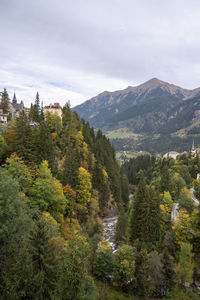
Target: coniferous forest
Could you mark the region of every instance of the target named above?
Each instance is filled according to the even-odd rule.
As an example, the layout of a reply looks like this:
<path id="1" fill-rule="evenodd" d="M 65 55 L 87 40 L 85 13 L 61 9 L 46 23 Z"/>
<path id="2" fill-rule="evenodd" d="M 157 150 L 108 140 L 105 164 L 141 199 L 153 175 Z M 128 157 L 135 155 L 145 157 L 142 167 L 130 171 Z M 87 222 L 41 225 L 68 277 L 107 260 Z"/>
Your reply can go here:
<path id="1" fill-rule="evenodd" d="M 200 180 L 195 179 L 200 171 L 200 161 L 198 155 L 186 154 L 180 155 L 177 160 L 158 158 L 146 155 L 131 159 L 120 167 L 115 158 L 115 151 L 109 140 L 100 131 L 96 132 L 76 113 L 72 112 L 68 103 L 64 106 L 62 120 L 59 116 L 49 113 L 45 115 L 37 93 L 35 102 L 31 107 L 29 116 L 22 112 L 16 120 L 10 120 L 6 128 L 2 128 L 0 139 L 0 270 L 0 299 L 43 299 L 70 300 L 137 299 L 138 294 L 144 300 L 146 296 L 170 299 L 199 299 L 198 288 L 200 280 L 200 210 L 193 198 L 200 201 Z M 107 241 L 103 239 L 103 227 L 102 218 L 118 215 L 115 236 L 115 252 Z M 190 190 L 193 186 L 194 192 Z"/>

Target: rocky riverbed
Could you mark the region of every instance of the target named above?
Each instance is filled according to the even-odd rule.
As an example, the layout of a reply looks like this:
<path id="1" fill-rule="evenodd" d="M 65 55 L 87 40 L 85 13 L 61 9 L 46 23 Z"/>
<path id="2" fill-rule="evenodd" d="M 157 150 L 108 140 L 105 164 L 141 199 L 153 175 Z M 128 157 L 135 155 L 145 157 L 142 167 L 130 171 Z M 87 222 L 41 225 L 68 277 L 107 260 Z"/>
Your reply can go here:
<path id="1" fill-rule="evenodd" d="M 118 216 L 113 216 L 115 217 L 108 218 L 104 218 L 103 221 L 104 232 L 103 236 L 104 240 L 109 241 L 109 242 L 111 246 L 113 251 L 115 250 L 115 246 L 114 239 L 116 227 Z"/>

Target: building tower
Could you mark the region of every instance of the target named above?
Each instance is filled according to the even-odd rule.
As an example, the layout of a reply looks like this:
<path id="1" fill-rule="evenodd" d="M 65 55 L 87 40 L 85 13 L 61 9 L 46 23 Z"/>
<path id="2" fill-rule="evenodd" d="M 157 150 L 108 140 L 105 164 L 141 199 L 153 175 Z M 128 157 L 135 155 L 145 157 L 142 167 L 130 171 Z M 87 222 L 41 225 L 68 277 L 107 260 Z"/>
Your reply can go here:
<path id="1" fill-rule="evenodd" d="M 12 101 L 13 104 L 17 104 L 17 100 L 15 92 L 14 93 Z"/>
<path id="2" fill-rule="evenodd" d="M 194 140 L 193 138 L 192 149 L 193 150 L 195 150 L 194 144 Z"/>

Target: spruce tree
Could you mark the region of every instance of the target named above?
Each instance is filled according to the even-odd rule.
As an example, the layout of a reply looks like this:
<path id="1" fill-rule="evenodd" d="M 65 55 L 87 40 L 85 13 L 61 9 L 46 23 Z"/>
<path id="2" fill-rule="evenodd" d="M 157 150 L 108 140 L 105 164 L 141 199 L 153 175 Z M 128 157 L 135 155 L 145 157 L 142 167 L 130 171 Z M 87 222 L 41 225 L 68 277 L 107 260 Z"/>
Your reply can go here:
<path id="1" fill-rule="evenodd" d="M 194 269 L 193 256 L 194 256 L 192 252 L 192 245 L 188 243 L 182 243 L 181 246 L 179 257 L 178 265 L 176 266 L 176 270 L 177 276 L 181 285 L 184 286 L 185 286 L 189 283 L 190 285 L 193 281 L 193 275 Z"/>
<path id="2" fill-rule="evenodd" d="M 75 188 L 78 182 L 78 168 L 79 168 L 81 163 L 80 156 L 80 155 L 76 148 L 75 150 L 72 144 L 69 145 L 69 146 L 65 148 L 66 153 L 64 157 L 63 172 L 62 170 L 61 179 L 63 185 L 69 184 L 72 188 Z"/>
<path id="3" fill-rule="evenodd" d="M 56 149 L 55 145 L 53 141 L 52 135 L 50 132 L 48 125 L 43 121 L 38 128 L 35 128 L 34 133 L 34 137 L 35 141 L 34 142 L 36 146 L 35 149 L 35 155 L 37 159 L 38 164 L 40 164 L 43 160 L 47 160 L 52 171 L 55 172 L 56 168 L 55 157 L 56 153 Z"/>
<path id="4" fill-rule="evenodd" d="M 129 187 L 128 180 L 126 174 L 121 174 L 121 185 L 122 199 L 125 209 L 127 209 L 129 201 Z"/>
<path id="5" fill-rule="evenodd" d="M 26 204 L 24 197 L 21 197 L 18 182 L 10 176 L 8 174 L 6 170 L 0 168 L 0 187 L 1 191 L 0 196 L 0 246 L 1 249 L 0 254 L 0 299 L 28 299 L 27 295 L 28 295 L 32 280 L 33 273 L 32 264 L 30 241 L 31 232 L 34 227 L 31 216 L 31 213 Z"/>
<path id="6" fill-rule="evenodd" d="M 36 95 L 34 107 L 33 112 L 33 121 L 38 122 L 39 124 L 40 120 L 40 101 L 39 94 L 37 91 Z"/>
<path id="7" fill-rule="evenodd" d="M 146 249 L 141 249 L 141 251 L 137 254 L 136 259 L 136 267 L 135 271 L 137 282 L 137 289 L 139 294 L 142 295 L 146 295 L 148 290 L 148 283 L 149 267 L 148 254 Z"/>
<path id="8" fill-rule="evenodd" d="M 30 111 L 29 115 L 29 119 L 32 120 L 34 119 L 34 105 L 31 103 Z"/>
<path id="9" fill-rule="evenodd" d="M 132 242 L 137 239 L 141 242 L 149 243 L 151 247 L 159 242 L 160 238 L 160 206 L 159 195 L 155 192 L 154 188 L 146 186 L 144 176 L 142 175 L 137 189 L 133 207 L 130 213 L 129 230 L 129 235 Z"/>
<path id="10" fill-rule="evenodd" d="M 165 248 L 162 253 L 163 272 L 164 277 L 163 284 L 166 293 L 169 290 L 171 290 L 175 283 L 175 271 L 174 260 L 172 256 L 170 254 L 167 248 Z"/>
<path id="11" fill-rule="evenodd" d="M 22 112 L 20 116 L 16 121 L 14 131 L 15 129 L 15 133 L 14 138 L 12 142 L 12 151 L 17 153 L 18 156 L 23 159 L 24 162 L 29 165 L 34 163 L 38 161 L 34 153 L 36 145 L 34 144 L 33 131 L 25 114 Z"/>
<path id="12" fill-rule="evenodd" d="M 160 191 L 162 192 L 171 190 L 170 189 L 170 177 L 169 173 L 168 168 L 167 166 L 164 166 L 162 173 L 161 179 L 160 182 Z"/>
<path id="13" fill-rule="evenodd" d="M 58 276 L 57 278 L 58 272 L 58 260 L 54 253 L 55 249 L 55 244 L 52 243 L 50 239 L 51 237 L 50 229 L 47 223 L 43 218 L 38 218 L 40 219 L 36 222 L 36 226 L 31 238 L 32 254 L 33 268 L 34 274 L 32 284 L 30 290 L 30 296 L 32 296 L 32 299 L 53 299 L 53 296 L 57 282 Z"/>
<path id="14" fill-rule="evenodd" d="M 6 89 L 4 87 L 4 91 L 0 93 L 1 98 L 0 100 L 3 111 L 5 114 L 8 113 L 9 109 L 9 102 L 10 100 Z"/>
<path id="15" fill-rule="evenodd" d="M 149 213 L 149 196 L 147 192 L 146 182 L 145 181 L 144 176 L 142 176 L 139 183 L 134 201 L 134 204 L 132 209 L 130 213 L 130 221 L 129 225 L 130 235 L 130 239 L 133 243 L 137 238 L 141 241 L 147 241 L 148 239 L 148 227 L 147 220 Z"/>
<path id="16" fill-rule="evenodd" d="M 78 300 L 91 300 L 95 299 L 94 290 L 94 284 L 92 278 L 88 274 L 87 268 L 89 256 L 90 251 L 89 246 L 85 238 L 80 236 L 76 233 L 68 242 L 67 249 L 64 249 L 62 256 L 61 254 L 59 274 L 62 274 L 58 277 L 56 293 L 53 299 Z"/>
<path id="17" fill-rule="evenodd" d="M 99 205 L 101 210 L 104 210 L 105 207 L 108 202 L 110 194 L 110 190 L 109 181 L 107 177 L 106 179 L 103 173 L 103 168 L 100 164 L 96 163 L 94 167 L 93 176 L 93 187 L 99 191 Z"/>
<path id="18" fill-rule="evenodd" d="M 115 235 L 115 243 L 117 246 L 127 241 L 126 233 L 127 223 L 127 215 L 124 211 L 124 209 L 121 209 L 120 213 L 118 217 L 116 228 Z"/>
<path id="19" fill-rule="evenodd" d="M 160 242 L 160 225 L 161 221 L 160 210 L 160 199 L 159 195 L 155 189 L 154 187 L 149 187 L 148 192 L 149 190 L 149 214 L 147 220 L 144 221 L 148 223 L 148 231 L 149 229 L 148 238 L 149 242 L 150 242 L 155 245 L 156 244 L 158 245 L 159 240 Z"/>
<path id="20" fill-rule="evenodd" d="M 41 102 L 40 113 L 40 118 L 41 122 L 45 119 L 44 116 L 44 110 L 43 105 L 43 101 Z"/>

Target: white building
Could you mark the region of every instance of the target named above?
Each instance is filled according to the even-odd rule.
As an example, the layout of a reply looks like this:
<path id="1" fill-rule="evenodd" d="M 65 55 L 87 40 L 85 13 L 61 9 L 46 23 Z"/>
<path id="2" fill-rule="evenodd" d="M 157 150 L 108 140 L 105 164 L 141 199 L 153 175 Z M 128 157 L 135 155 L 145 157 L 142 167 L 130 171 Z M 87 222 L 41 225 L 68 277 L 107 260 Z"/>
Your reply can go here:
<path id="1" fill-rule="evenodd" d="M 167 158 L 172 158 L 176 160 L 177 156 L 181 154 L 179 153 L 174 151 L 170 151 L 172 152 L 169 152 L 163 155 L 164 158 L 169 159 Z"/>

